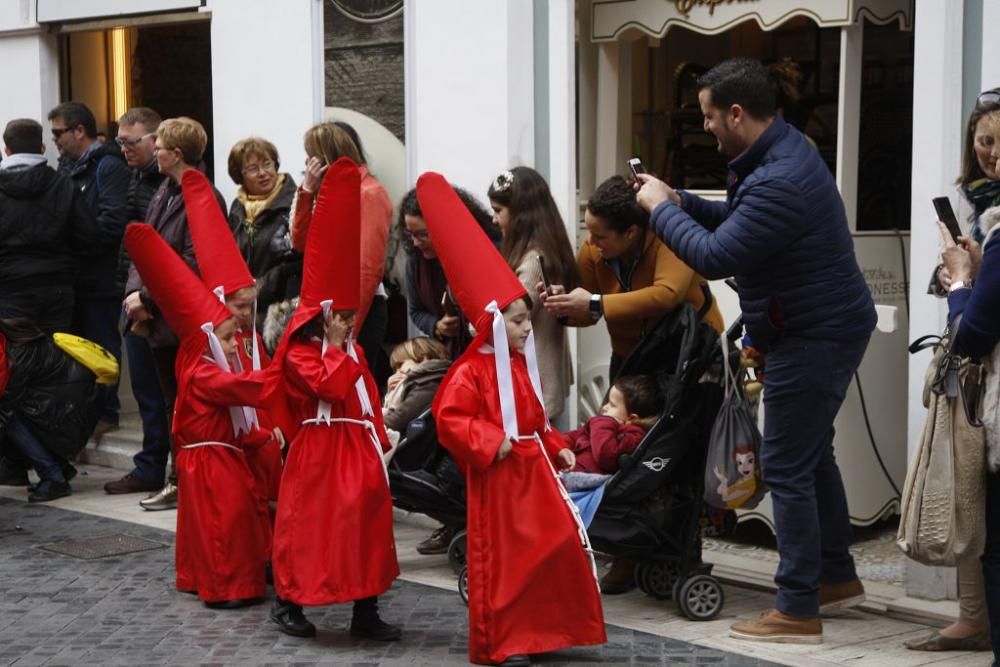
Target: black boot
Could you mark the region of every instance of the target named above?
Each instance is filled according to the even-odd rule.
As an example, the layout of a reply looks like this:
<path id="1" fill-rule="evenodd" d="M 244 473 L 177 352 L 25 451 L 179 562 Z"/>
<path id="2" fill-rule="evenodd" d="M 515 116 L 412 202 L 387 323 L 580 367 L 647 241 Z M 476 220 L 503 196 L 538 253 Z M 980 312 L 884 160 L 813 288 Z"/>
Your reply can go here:
<path id="1" fill-rule="evenodd" d="M 277 597 L 270 614 L 271 620 L 278 624 L 282 632 L 289 635 L 299 637 L 314 637 L 316 633 L 316 626 L 306 619 L 301 606 Z"/>
<path id="2" fill-rule="evenodd" d="M 29 502 L 45 502 L 71 495 L 72 491 L 68 482 L 52 480 L 43 480 L 29 492 L 28 499 Z"/>
<path id="3" fill-rule="evenodd" d="M 397 641 L 401 638 L 401 628 L 388 624 L 381 620 L 378 613 L 377 596 L 354 601 L 353 615 L 349 633 L 354 637 L 386 642 Z"/>

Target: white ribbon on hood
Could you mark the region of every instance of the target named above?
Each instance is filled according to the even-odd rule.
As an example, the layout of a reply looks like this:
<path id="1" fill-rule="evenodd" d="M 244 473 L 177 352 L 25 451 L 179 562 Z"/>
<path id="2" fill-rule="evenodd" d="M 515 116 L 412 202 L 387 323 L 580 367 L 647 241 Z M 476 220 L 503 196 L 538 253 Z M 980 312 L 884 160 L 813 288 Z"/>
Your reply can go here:
<path id="1" fill-rule="evenodd" d="M 374 416 L 374 412 L 364 379 L 363 374 L 355 383 L 355 388 L 364 417 Z M 330 424 L 331 416 L 331 407 L 330 403 L 320 399 L 318 405 L 316 420 Z M 347 340 L 347 353 L 357 364 L 359 361 L 353 340 L 353 333 L 350 333 Z M 332 300 L 323 300 L 321 304 L 324 320 L 328 317 L 332 306 Z M 328 350 L 328 342 L 324 334 L 322 341 L 322 356 Z"/>
<path id="2" fill-rule="evenodd" d="M 244 420 L 251 429 L 259 428 L 259 422 L 256 409 L 251 406 L 241 406 L 244 416 Z M 253 350 L 254 354 L 253 365 L 253 370 L 260 370 L 260 361 L 257 349 L 256 330 L 253 328 L 251 332 L 253 343 Z M 213 292 L 224 306 L 226 305 L 224 287 L 220 285 L 213 289 Z M 234 359 L 235 370 L 238 374 L 243 371 L 242 363 L 238 352 Z M 256 317 L 256 299 L 254 302 L 254 317 L 252 326 L 255 327 Z"/>
<path id="3" fill-rule="evenodd" d="M 221 343 L 215 333 L 214 325 L 210 322 L 206 322 L 201 327 L 202 331 L 206 333 L 212 357 L 218 367 L 229 374 L 231 369 L 226 356 L 222 348 Z M 244 410 L 241 406 L 230 406 L 229 411 L 234 433 L 237 438 L 241 433 L 251 433 L 251 427 L 246 417 Z"/>

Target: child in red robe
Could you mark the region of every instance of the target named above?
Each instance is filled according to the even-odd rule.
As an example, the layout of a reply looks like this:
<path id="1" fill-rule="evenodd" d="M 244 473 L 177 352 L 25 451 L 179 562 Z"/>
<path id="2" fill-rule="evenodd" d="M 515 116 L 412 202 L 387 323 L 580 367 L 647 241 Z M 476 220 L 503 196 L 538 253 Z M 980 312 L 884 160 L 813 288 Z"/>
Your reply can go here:
<path id="1" fill-rule="evenodd" d="M 437 253 L 459 304 L 480 333 L 444 379 L 433 406 L 440 441 L 467 470 L 467 503 L 470 661 L 481 664 L 528 664 L 527 655 L 574 646 L 605 643 L 606 635 L 592 552 L 581 519 L 558 478 L 556 466 L 569 470 L 576 460 L 558 432 L 550 427 L 544 408 L 530 323 L 530 303 L 524 288 L 440 174 L 426 173 L 417 182 L 417 197 Z"/>
<path id="2" fill-rule="evenodd" d="M 343 157 L 328 168 L 321 186 L 306 245 L 300 301 L 278 347 L 268 377 L 266 394 L 279 406 L 289 443 L 277 509 L 272 560 L 277 598 L 271 617 L 287 635 L 315 636 L 316 627 L 303 616 L 302 605 L 316 606 L 355 601 L 350 635 L 382 641 L 399 640 L 401 630 L 380 620 L 376 600 L 399 574 L 392 525 L 392 505 L 383 455 L 389 448 L 381 414 L 379 394 L 360 349 L 350 337 L 360 298 L 360 172 L 354 163 Z"/>
<path id="3" fill-rule="evenodd" d="M 270 359 L 255 328 L 257 287 L 215 198 L 214 189 L 206 177 L 197 170 L 189 169 L 182 176 L 182 188 L 192 241 L 202 281 L 224 304 L 235 319 L 237 327 L 235 336 L 236 350 L 234 371 L 254 370 L 259 371 L 269 365 Z M 244 405 L 246 425 L 238 436 L 255 479 L 263 513 L 270 514 L 269 503 L 277 501 L 282 470 L 281 451 L 283 436 L 280 429 L 274 429 L 267 411 Z"/>
<path id="4" fill-rule="evenodd" d="M 254 479 L 236 435 L 246 425 L 242 406 L 260 405 L 263 383 L 261 374 L 233 374 L 229 366 L 235 352 L 235 321 L 229 312 L 149 225 L 132 223 L 126 231 L 125 246 L 172 329 L 178 334 L 181 342 L 176 364 L 178 389 L 173 426 L 174 443 L 178 449 L 177 468 L 180 477 L 176 542 L 176 585 L 179 590 L 196 593 L 210 608 L 235 608 L 259 601 L 265 594 L 265 562 L 267 555 L 267 519 L 260 514 Z"/>

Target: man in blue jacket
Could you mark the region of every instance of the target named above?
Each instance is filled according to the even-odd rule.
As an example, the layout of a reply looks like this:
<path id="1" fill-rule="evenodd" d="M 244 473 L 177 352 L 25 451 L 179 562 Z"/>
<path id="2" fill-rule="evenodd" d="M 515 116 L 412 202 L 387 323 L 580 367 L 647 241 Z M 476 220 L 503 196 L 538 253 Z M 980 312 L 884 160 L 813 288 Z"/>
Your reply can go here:
<path id="1" fill-rule="evenodd" d="M 713 202 L 672 188 L 652 177 L 640 175 L 639 203 L 649 212 L 655 232 L 686 263 L 709 280 L 735 276 L 745 324 L 756 348 L 766 351 L 764 438 L 761 451 L 762 476 L 771 491 L 780 562 L 775 578 L 778 588 L 776 607 L 755 620 L 733 624 L 730 635 L 748 640 L 795 643 L 822 642 L 821 612 L 854 606 L 865 599 L 849 550 L 852 535 L 843 483 L 833 454 L 834 421 L 855 372 L 862 359 L 876 319 L 872 300 L 856 260 L 843 204 L 827 166 L 805 136 L 777 115 L 766 69 L 757 61 L 735 57 L 716 66 L 697 81 L 705 130 L 717 138 L 719 151 L 730 160 L 726 202 Z"/>
<path id="2" fill-rule="evenodd" d="M 98 224 L 98 233 L 94 241 L 94 250 L 81 256 L 77 269 L 72 332 L 97 343 L 112 353 L 120 363 L 121 337 L 118 328 L 121 312 L 122 295 L 117 276 L 119 250 L 128 218 L 128 192 L 131 175 L 124 158 L 114 142 L 98 143 L 95 117 L 88 107 L 78 102 L 66 102 L 52 109 L 48 115 L 53 141 L 60 154 L 60 168 L 73 182 Z M 94 434 L 97 439 L 106 432 L 117 428 L 119 417 L 119 403 L 116 386 L 101 387 L 99 394 L 99 422 Z"/>

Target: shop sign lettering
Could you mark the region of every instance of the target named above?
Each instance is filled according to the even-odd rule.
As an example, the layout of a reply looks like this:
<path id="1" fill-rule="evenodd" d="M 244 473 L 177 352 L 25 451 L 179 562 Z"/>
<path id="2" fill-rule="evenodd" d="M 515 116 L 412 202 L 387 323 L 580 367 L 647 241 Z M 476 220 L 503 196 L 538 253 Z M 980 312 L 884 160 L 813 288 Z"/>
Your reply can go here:
<path id="1" fill-rule="evenodd" d="M 871 295 L 875 301 L 884 304 L 896 302 L 905 302 L 906 296 L 909 290 L 909 283 L 899 278 L 893 270 L 878 265 L 878 267 L 864 267 L 862 271 Z"/>
<path id="2" fill-rule="evenodd" d="M 689 18 L 690 11 L 696 7 L 703 6 L 707 6 L 709 15 L 714 15 L 715 6 L 739 3 L 759 2 L 759 0 L 672 0 L 677 12 L 685 18 Z"/>

